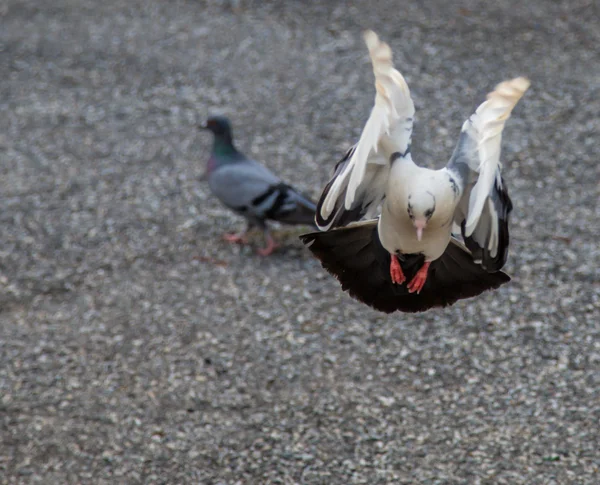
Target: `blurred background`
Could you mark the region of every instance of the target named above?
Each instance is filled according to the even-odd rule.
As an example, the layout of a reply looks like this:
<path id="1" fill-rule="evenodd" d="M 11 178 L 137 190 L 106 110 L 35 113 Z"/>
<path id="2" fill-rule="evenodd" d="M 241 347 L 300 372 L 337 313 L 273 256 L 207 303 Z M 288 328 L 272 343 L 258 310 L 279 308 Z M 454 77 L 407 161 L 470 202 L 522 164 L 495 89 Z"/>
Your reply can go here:
<path id="1" fill-rule="evenodd" d="M 4 0 L 0 9 L 0 483 L 384 484 L 391 483 L 596 484 L 600 482 L 600 279 L 599 218 L 600 7 L 594 1 L 357 1 L 353 2 L 145 0 Z M 462 123 L 499 81 L 523 74 L 533 83 L 506 126 L 503 143 L 504 174 L 514 205 L 508 270 L 514 280 L 498 290 L 424 315 L 380 314 L 349 298 L 297 240 L 302 228 L 276 231 L 284 246 L 268 259 L 221 241 L 221 233 L 241 229 L 244 222 L 222 207 L 201 180 L 212 139 L 196 128 L 210 113 L 230 116 L 238 147 L 316 199 L 336 162 L 358 137 L 374 99 L 373 77 L 361 31 L 373 28 L 393 49 L 396 65 L 408 81 L 418 111 L 412 150 L 418 164 L 443 167 L 452 151 Z"/>

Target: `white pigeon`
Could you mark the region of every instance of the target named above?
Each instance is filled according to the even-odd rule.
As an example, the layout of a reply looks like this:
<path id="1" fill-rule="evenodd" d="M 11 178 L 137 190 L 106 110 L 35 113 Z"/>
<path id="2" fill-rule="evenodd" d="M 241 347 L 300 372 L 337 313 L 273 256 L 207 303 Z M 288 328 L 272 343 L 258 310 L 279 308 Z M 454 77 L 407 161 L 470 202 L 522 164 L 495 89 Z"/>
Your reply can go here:
<path id="1" fill-rule="evenodd" d="M 463 125 L 458 144 L 446 167 L 436 170 L 420 167 L 413 162 L 410 147 L 415 109 L 407 83 L 393 65 L 391 48 L 372 31 L 367 31 L 364 36 L 372 61 L 376 89 L 375 104 L 358 142 L 336 166 L 333 177 L 324 190 L 317 206 L 316 223 L 322 231 L 301 237 L 326 268 L 340 279 L 342 286 L 358 299 L 383 311 L 421 311 L 434 306 L 444 306 L 507 282 L 511 279 L 500 270 L 506 262 L 509 241 L 508 218 L 512 205 L 501 175 L 500 150 L 502 130 L 512 110 L 529 86 L 529 81 L 522 77 L 500 83 Z M 462 232 L 465 246 L 451 233 Z M 371 219 L 379 215 L 378 219 L 356 224 L 358 220 Z"/>

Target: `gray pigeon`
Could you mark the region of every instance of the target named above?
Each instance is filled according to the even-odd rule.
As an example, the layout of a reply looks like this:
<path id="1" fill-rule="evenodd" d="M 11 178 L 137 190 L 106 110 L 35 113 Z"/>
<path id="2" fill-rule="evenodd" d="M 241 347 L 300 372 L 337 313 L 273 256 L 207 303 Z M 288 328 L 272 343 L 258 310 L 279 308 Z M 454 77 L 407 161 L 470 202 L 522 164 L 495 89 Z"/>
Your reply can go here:
<path id="1" fill-rule="evenodd" d="M 303 241 L 354 297 L 382 311 L 422 311 L 435 306 L 444 306 L 499 286 L 511 279 L 500 271 L 506 261 L 509 241 L 508 218 L 512 205 L 501 174 L 500 149 L 502 130 L 512 110 L 529 86 L 529 80 L 518 78 L 499 84 L 489 97 L 463 125 L 458 144 L 447 166 L 437 171 L 417 166 L 412 160 L 410 148 L 414 114 L 414 105 L 405 79 L 393 66 L 391 49 L 370 30 L 365 36 L 374 70 L 376 90 L 375 104 L 358 142 L 337 165 L 333 177 L 324 190 L 318 204 L 316 218 L 317 226 L 325 232 L 302 236 Z M 355 223 L 378 216 L 376 220 Z"/>
<path id="2" fill-rule="evenodd" d="M 214 136 L 213 146 L 204 177 L 208 181 L 211 191 L 223 204 L 236 213 L 245 217 L 247 221 L 247 228 L 239 234 L 225 234 L 224 239 L 230 242 L 247 244 L 246 233 L 255 226 L 263 231 L 267 246 L 257 251 L 264 256 L 270 255 L 277 246 L 269 232 L 266 221 L 271 220 L 286 224 L 295 224 L 314 225 L 316 204 L 285 183 L 268 169 L 257 162 L 248 158 L 234 147 L 231 125 L 227 117 L 215 116 L 209 118 L 201 128 L 211 131 Z"/>

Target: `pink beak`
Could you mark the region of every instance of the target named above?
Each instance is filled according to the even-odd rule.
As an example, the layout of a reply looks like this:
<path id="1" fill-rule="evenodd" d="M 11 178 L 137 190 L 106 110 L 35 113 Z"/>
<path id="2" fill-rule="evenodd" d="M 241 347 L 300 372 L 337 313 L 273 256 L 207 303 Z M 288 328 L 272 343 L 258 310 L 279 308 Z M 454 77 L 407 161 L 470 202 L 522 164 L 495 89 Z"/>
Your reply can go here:
<path id="1" fill-rule="evenodd" d="M 417 240 L 421 241 L 423 233 L 423 231 L 427 223 L 423 221 L 414 221 L 414 227 L 416 228 Z"/>

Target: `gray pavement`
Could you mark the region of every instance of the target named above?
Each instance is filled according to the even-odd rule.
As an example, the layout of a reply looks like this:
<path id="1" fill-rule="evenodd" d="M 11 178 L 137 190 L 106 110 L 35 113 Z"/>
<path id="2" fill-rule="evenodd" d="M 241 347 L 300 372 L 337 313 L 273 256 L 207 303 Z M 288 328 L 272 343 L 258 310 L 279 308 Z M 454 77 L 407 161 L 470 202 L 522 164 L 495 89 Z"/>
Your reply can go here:
<path id="1" fill-rule="evenodd" d="M 319 3 L 295 1 L 3 0 L 0 13 L 0 483 L 13 484 L 451 484 L 600 484 L 600 142 L 600 6 L 594 1 L 403 2 L 393 0 Z M 533 84 L 508 123 L 503 144 L 504 172 L 515 207 L 508 269 L 514 280 L 499 290 L 445 309 L 417 315 L 382 315 L 349 298 L 299 243 L 300 228 L 278 230 L 284 246 L 267 260 L 220 240 L 221 232 L 239 229 L 243 222 L 223 209 L 199 180 L 211 141 L 194 126 L 212 112 L 230 115 L 240 147 L 316 198 L 337 159 L 358 135 L 373 101 L 372 73 L 360 32 L 370 27 L 392 46 L 397 65 L 409 82 L 418 111 L 413 150 L 416 160 L 439 168 L 449 158 L 462 122 L 497 83 L 510 76 L 529 75 Z"/>

